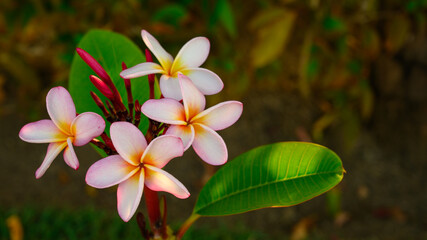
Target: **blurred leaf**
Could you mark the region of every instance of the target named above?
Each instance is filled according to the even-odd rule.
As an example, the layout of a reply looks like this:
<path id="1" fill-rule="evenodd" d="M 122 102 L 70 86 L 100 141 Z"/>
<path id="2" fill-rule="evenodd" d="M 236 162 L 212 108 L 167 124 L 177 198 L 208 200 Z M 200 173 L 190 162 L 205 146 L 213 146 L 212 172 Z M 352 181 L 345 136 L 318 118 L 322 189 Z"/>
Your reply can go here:
<path id="1" fill-rule="evenodd" d="M 392 53 L 394 53 L 398 51 L 402 46 L 405 42 L 408 36 L 409 36 L 410 24 L 409 19 L 405 16 L 401 14 L 397 14 L 399 15 L 393 15 L 393 16 L 390 20 L 386 22 L 386 37 L 385 46 L 388 51 Z"/>
<path id="2" fill-rule="evenodd" d="M 326 194 L 327 204 L 329 213 L 333 216 L 337 216 L 338 214 L 341 210 L 341 197 L 342 193 L 340 189 L 334 188 Z"/>
<path id="3" fill-rule="evenodd" d="M 315 217 L 311 216 L 301 219 L 293 228 L 290 236 L 290 240 L 301 240 L 308 239 L 308 233 L 310 228 L 312 228 L 316 220 Z"/>
<path id="4" fill-rule="evenodd" d="M 20 218 L 16 215 L 11 215 L 11 216 L 6 219 L 8 220 L 6 220 L 9 231 L 10 236 L 10 240 L 22 240 L 23 238 L 23 229 Z"/>
<path id="5" fill-rule="evenodd" d="M 323 24 L 322 22 L 323 28 L 327 31 L 340 32 L 345 30 L 346 29 L 346 25 L 344 21 L 343 20 L 339 18 L 334 16 L 328 15 L 323 20 Z"/>
<path id="6" fill-rule="evenodd" d="M 374 106 L 374 94 L 371 89 L 367 80 L 363 80 L 365 81 L 361 81 L 361 85 L 360 88 L 362 92 L 361 95 L 361 114 L 363 119 L 367 119 L 370 118 L 373 112 Z"/>
<path id="7" fill-rule="evenodd" d="M 427 0 L 411 0 L 406 3 L 405 7 L 408 12 L 413 12 L 420 11 L 424 10 L 427 6 Z"/>
<path id="8" fill-rule="evenodd" d="M 234 14 L 230 4 L 228 0 L 220 0 L 216 2 L 216 6 L 214 11 L 216 16 L 218 14 L 218 18 L 230 36 L 233 38 L 236 36 L 236 27 Z"/>
<path id="9" fill-rule="evenodd" d="M 181 20 L 187 16 L 187 10 L 182 6 L 178 4 L 169 4 L 171 5 L 167 5 L 159 10 L 153 14 L 152 20 L 155 22 L 163 22 L 175 27 L 178 27 Z"/>
<path id="10" fill-rule="evenodd" d="M 285 47 L 294 24 L 296 16 L 296 12 L 285 9 L 277 8 L 275 9 L 265 10 L 259 13 L 249 24 L 250 29 L 256 33 L 256 41 L 251 51 L 251 63 L 254 67 L 259 68 L 264 66 L 270 63 L 280 56 Z"/>
<path id="11" fill-rule="evenodd" d="M 122 97 L 125 106 L 127 106 L 127 97 L 123 79 L 118 75 L 122 70 L 121 63 L 124 62 L 130 67 L 145 61 L 145 58 L 139 48 L 127 38 L 120 34 L 103 30 L 91 30 L 84 36 L 78 45 L 78 47 L 83 49 L 93 56 L 97 60 L 110 76 Z M 89 79 L 89 75 L 95 75 L 94 71 L 82 60 L 78 54 L 75 54 L 73 60 L 70 72 L 69 91 L 73 98 L 78 113 L 90 111 L 103 115 L 91 97 L 89 92 L 93 91 L 105 102 L 106 98 L 93 86 Z M 148 99 L 149 95 L 148 81 L 146 77 L 141 78 L 132 79 L 132 91 L 134 99 L 138 99 L 142 103 Z M 143 117 L 139 129 L 145 132 L 148 125 L 147 119 Z M 109 124 L 107 121 L 106 132 L 109 130 Z"/>
<path id="12" fill-rule="evenodd" d="M 364 54 L 368 55 L 370 58 L 375 59 L 378 55 L 380 51 L 380 39 L 378 33 L 375 29 L 370 28 L 366 28 L 362 33 L 362 47 L 364 51 Z"/>
<path id="13" fill-rule="evenodd" d="M 313 28 L 310 28 L 305 34 L 304 40 L 301 49 L 300 59 L 299 66 L 299 78 L 298 85 L 300 93 L 305 97 L 308 97 L 310 94 L 310 87 L 308 81 L 308 76 L 314 76 L 317 72 L 317 68 L 313 70 L 313 66 L 309 63 L 314 60 L 310 59 L 311 55 L 311 52 L 313 40 L 313 36 L 314 32 Z"/>
<path id="14" fill-rule="evenodd" d="M 361 74 L 362 67 L 362 63 L 358 60 L 357 59 L 353 59 L 347 63 L 347 68 L 350 73 L 354 75 L 358 75 Z"/>
<path id="15" fill-rule="evenodd" d="M 324 130 L 328 127 L 337 119 L 337 115 L 332 113 L 327 113 L 321 117 L 313 124 L 312 135 L 315 142 L 321 142 L 323 138 L 323 134 Z"/>
<path id="16" fill-rule="evenodd" d="M 350 108 L 343 108 L 340 112 L 340 116 L 341 120 L 340 124 L 341 134 L 342 143 L 345 150 L 346 151 L 350 151 L 355 145 L 355 143 L 360 133 L 360 119 L 355 111 Z"/>
<path id="17" fill-rule="evenodd" d="M 340 158 L 332 151 L 322 146 L 316 144 L 300 142 L 282 142 L 259 147 L 241 155 L 224 166 L 208 181 L 201 191 L 194 210 L 196 214 L 208 216 L 231 215 L 268 207 L 284 207 L 298 204 L 315 197 L 327 191 L 339 183 L 343 177 L 344 170 Z"/>

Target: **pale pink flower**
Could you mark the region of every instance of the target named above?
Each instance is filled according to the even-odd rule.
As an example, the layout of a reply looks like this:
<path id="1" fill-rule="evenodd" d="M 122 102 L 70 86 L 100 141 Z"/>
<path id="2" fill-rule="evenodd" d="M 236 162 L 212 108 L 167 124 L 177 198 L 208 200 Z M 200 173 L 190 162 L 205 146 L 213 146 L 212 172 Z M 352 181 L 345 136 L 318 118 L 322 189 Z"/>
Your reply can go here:
<path id="1" fill-rule="evenodd" d="M 76 109 L 70 94 L 64 87 L 55 87 L 50 90 L 46 98 L 47 110 L 51 120 L 42 120 L 27 124 L 20 130 L 19 137 L 26 142 L 37 143 L 50 143 L 48 147 L 47 152 L 42 164 L 37 170 L 35 176 L 38 178 L 42 177 L 53 161 L 64 148 L 65 150 L 63 156 L 66 163 L 72 168 L 77 170 L 79 166 L 78 160 L 74 150 L 73 146 L 81 146 L 89 143 L 92 139 L 101 135 L 105 127 L 105 122 L 102 117 L 95 113 L 87 112 L 76 116 Z"/>
<path id="2" fill-rule="evenodd" d="M 145 30 L 142 30 L 141 34 L 143 40 L 152 53 L 156 56 L 160 64 L 149 62 L 142 63 L 123 71 L 119 74 L 124 78 L 134 78 L 147 75 L 160 73 L 162 75 L 160 79 L 160 89 L 164 97 L 178 100 L 182 99 L 178 78 L 178 73 L 181 73 L 189 77 L 196 87 L 200 91 L 205 95 L 210 95 L 215 94 L 221 91 L 223 87 L 223 81 L 213 72 L 203 68 L 198 68 L 206 61 L 210 48 L 210 44 L 208 39 L 204 37 L 196 37 L 187 42 L 180 50 L 175 59 L 168 53 L 163 48 L 155 38 Z"/>
<path id="3" fill-rule="evenodd" d="M 185 149 L 188 149 L 191 145 L 200 158 L 206 162 L 213 165 L 219 165 L 223 164 L 227 161 L 228 155 L 226 146 L 222 138 L 216 131 L 224 129 L 230 126 L 236 122 L 242 114 L 243 106 L 241 102 L 235 101 L 229 101 L 218 104 L 205 110 L 205 99 L 203 95 L 186 76 L 179 74 L 179 82 L 183 97 L 183 104 L 173 99 L 165 99 L 149 100 L 144 103 L 141 110 L 147 117 L 160 122 L 166 123 L 171 125 L 167 130 L 166 134 L 178 136 L 182 139 Z"/>
<path id="4" fill-rule="evenodd" d="M 189 193 L 185 186 L 170 174 L 161 169 L 172 159 L 183 155 L 183 146 L 182 142 L 178 137 L 172 136 L 161 136 L 156 138 L 147 145 L 146 139 L 139 129 L 132 124 L 127 122 L 116 122 L 111 125 L 110 132 L 112 141 L 119 155 L 113 155 L 102 159 L 93 164 L 89 169 L 86 176 L 86 181 L 88 185 L 97 188 L 106 188 L 118 184 L 117 195 L 117 200 L 118 212 L 121 218 L 125 221 L 129 221 L 137 209 L 145 186 L 154 191 L 163 191 L 168 192 L 182 199 L 189 197 Z"/>

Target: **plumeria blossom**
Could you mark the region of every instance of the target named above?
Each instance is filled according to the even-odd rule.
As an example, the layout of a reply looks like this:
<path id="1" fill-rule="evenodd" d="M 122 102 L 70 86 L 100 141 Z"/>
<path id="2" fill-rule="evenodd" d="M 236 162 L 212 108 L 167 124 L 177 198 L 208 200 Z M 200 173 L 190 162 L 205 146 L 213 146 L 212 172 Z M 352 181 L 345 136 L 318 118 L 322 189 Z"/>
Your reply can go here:
<path id="1" fill-rule="evenodd" d="M 161 169 L 172 159 L 176 157 L 182 156 L 184 150 L 182 142 L 178 137 L 172 136 L 161 136 L 156 138 L 147 145 L 146 139 L 139 129 L 132 124 L 127 122 L 116 122 L 112 124 L 110 129 L 111 139 L 116 149 L 119 154 L 106 157 L 98 161 L 89 168 L 86 177 L 87 184 L 96 188 L 106 188 L 118 184 L 117 195 L 117 200 L 118 212 L 121 218 L 127 222 L 134 214 L 140 202 L 144 187 L 145 186 L 154 191 L 163 191 L 168 192 L 182 199 L 189 197 L 189 193 L 185 186 L 170 174 Z"/>
<path id="2" fill-rule="evenodd" d="M 142 30 L 141 34 L 144 42 L 149 49 L 156 57 L 160 64 L 149 62 L 142 63 L 123 71 L 119 74 L 124 78 L 134 78 L 147 75 L 160 73 L 162 75 L 160 79 L 160 89 L 164 97 L 178 100 L 182 99 L 178 78 L 178 74 L 181 73 L 189 77 L 196 87 L 200 91 L 205 95 L 210 95 L 215 94 L 221 91 L 223 87 L 223 81 L 213 72 L 203 68 L 199 68 L 205 61 L 209 53 L 210 48 L 210 44 L 208 39 L 204 37 L 196 37 L 187 42 L 180 50 L 175 59 L 168 53 L 163 48 L 155 38 L 145 30 Z"/>
<path id="3" fill-rule="evenodd" d="M 197 89 L 189 78 L 181 74 L 178 76 L 183 98 L 183 104 L 173 99 L 166 98 L 154 100 L 149 100 L 142 105 L 141 110 L 148 118 L 164 123 L 171 124 L 166 133 L 167 134 L 178 136 L 182 139 L 185 149 L 188 149 L 191 145 L 200 158 L 206 162 L 213 165 L 219 165 L 223 164 L 227 161 L 228 155 L 226 146 L 222 138 L 216 131 L 224 129 L 230 126 L 236 122 L 242 114 L 243 106 L 241 102 L 235 101 L 229 101 L 218 104 L 205 110 L 205 99 L 203 94 Z"/>
<path id="4" fill-rule="evenodd" d="M 27 124 L 20 130 L 19 137 L 26 142 L 37 143 L 50 143 L 47 150 L 47 153 L 41 165 L 37 170 L 35 175 L 37 179 L 42 177 L 53 161 L 64 148 L 65 150 L 63 156 L 67 165 L 77 170 L 79 166 L 78 160 L 74 150 L 73 146 L 81 146 L 89 143 L 92 139 L 101 135 L 105 127 L 105 122 L 102 117 L 95 113 L 89 112 L 82 113 L 77 116 L 75 106 L 70 94 L 64 87 L 55 87 L 50 90 L 46 98 L 47 110 L 51 120 L 42 120 Z"/>

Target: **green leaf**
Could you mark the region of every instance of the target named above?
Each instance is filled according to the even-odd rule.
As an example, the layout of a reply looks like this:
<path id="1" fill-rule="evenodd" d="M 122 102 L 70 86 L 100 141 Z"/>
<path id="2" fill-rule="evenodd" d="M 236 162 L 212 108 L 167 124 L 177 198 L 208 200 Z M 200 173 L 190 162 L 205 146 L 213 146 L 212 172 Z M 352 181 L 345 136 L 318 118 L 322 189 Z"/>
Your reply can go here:
<path id="1" fill-rule="evenodd" d="M 340 158 L 332 151 L 322 146 L 310 143 L 298 142 L 282 142 L 256 148 L 239 156 L 220 169 L 207 183 L 201 191 L 194 210 L 195 215 L 214 216 L 236 214 L 267 207 L 284 207 L 298 204 L 315 197 L 331 189 L 342 180 L 344 171 Z"/>
<path id="2" fill-rule="evenodd" d="M 125 106 L 127 106 L 127 95 L 123 80 L 119 75 L 122 70 L 121 63 L 125 62 L 129 68 L 146 60 L 142 52 L 131 40 L 120 34 L 103 30 L 91 30 L 82 38 L 78 46 L 93 56 L 97 60 L 110 76 L 122 97 Z M 70 73 L 69 88 L 70 93 L 73 98 L 78 113 L 87 112 L 95 112 L 103 116 L 103 115 L 93 100 L 90 95 L 90 91 L 94 91 L 105 103 L 106 99 L 92 84 L 89 79 L 89 75 L 95 75 L 95 73 L 80 57 L 76 52 L 73 59 Z M 149 96 L 149 89 L 148 82 L 146 77 L 131 79 L 133 97 L 135 101 L 137 98 L 141 103 L 145 102 Z M 140 128 L 144 133 L 147 128 L 148 122 L 144 116 L 141 120 Z M 109 133 L 109 125 L 107 121 L 106 132 Z"/>

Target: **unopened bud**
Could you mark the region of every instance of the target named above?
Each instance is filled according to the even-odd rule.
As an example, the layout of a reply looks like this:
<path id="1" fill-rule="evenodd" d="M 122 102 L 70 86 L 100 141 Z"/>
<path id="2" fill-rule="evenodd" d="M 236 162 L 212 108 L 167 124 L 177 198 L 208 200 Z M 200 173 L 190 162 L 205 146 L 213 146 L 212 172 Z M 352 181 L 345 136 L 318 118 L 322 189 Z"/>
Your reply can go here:
<path id="1" fill-rule="evenodd" d="M 112 82 L 111 79 L 107 73 L 99 63 L 88 53 L 84 50 L 80 48 L 76 48 L 76 50 L 77 52 L 84 62 L 86 62 L 91 69 L 102 79 L 107 82 Z"/>
<path id="2" fill-rule="evenodd" d="M 152 99 L 154 99 L 154 89 L 155 75 L 153 74 L 149 74 L 148 76 L 148 80 L 149 84 L 150 94 L 149 98 Z M 153 62 L 152 56 L 149 50 L 147 49 L 145 49 L 146 62 Z"/>
<path id="3" fill-rule="evenodd" d="M 90 75 L 90 80 L 93 84 L 103 95 L 109 99 L 113 99 L 114 97 L 114 96 L 110 88 L 108 87 L 106 83 L 99 78 L 93 75 Z"/>

